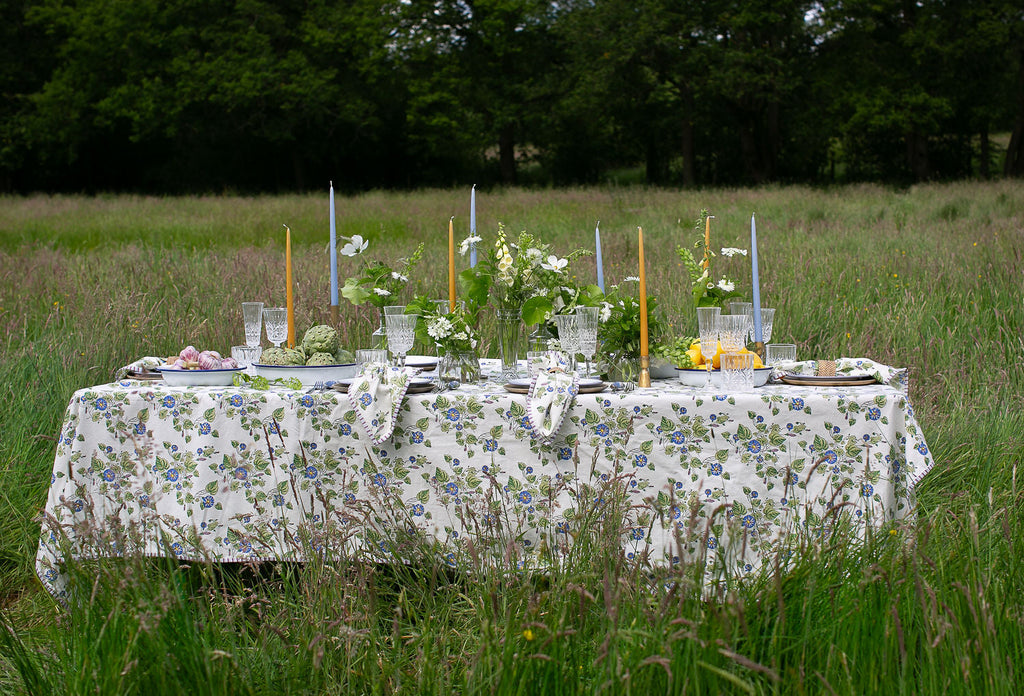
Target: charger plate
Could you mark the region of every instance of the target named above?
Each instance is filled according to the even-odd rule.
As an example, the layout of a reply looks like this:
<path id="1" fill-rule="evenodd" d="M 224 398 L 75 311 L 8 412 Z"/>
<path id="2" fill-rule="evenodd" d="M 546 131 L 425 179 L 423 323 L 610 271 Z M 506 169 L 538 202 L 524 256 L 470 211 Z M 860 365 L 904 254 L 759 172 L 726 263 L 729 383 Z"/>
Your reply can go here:
<path id="1" fill-rule="evenodd" d="M 435 385 L 433 379 L 413 378 L 409 383 L 406 394 L 416 394 L 429 392 L 433 390 Z M 332 388 L 337 391 L 347 393 L 350 385 L 356 378 L 346 378 L 337 381 L 333 384 Z"/>
<path id="2" fill-rule="evenodd" d="M 876 383 L 876 379 L 870 375 L 848 375 L 826 376 L 789 374 L 785 373 L 779 378 L 782 383 L 797 386 L 861 386 Z"/>
<path id="3" fill-rule="evenodd" d="M 602 392 L 607 388 L 607 384 L 601 380 L 593 379 L 581 379 L 579 383 L 579 388 L 578 393 L 583 394 L 598 393 Z M 531 379 L 517 379 L 503 385 L 505 390 L 517 394 L 529 394 L 531 385 Z"/>

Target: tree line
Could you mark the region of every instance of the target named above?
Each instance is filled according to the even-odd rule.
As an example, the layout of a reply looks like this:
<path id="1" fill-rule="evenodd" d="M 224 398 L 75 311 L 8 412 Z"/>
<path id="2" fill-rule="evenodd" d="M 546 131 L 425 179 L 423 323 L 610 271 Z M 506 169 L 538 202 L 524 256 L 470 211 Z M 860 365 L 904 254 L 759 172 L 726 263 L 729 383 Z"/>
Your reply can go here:
<path id="1" fill-rule="evenodd" d="M 261 192 L 322 188 L 329 178 L 341 191 L 476 183 L 561 185 L 600 182 L 641 165 L 645 182 L 657 185 L 701 186 L 872 180 L 894 183 L 1024 174 L 1024 0 L 110 0 L 8 0 L 0 6 L 0 191 Z"/>

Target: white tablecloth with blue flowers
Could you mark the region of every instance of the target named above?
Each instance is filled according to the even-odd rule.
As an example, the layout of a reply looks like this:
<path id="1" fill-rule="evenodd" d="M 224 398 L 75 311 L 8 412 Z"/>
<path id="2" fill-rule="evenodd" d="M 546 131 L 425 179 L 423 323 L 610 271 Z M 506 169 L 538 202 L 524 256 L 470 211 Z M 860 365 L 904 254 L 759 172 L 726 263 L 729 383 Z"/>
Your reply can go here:
<path id="1" fill-rule="evenodd" d="M 886 385 L 829 388 L 768 385 L 747 393 L 723 394 L 685 387 L 672 380 L 656 381 L 651 389 L 578 395 L 557 436 L 547 444 L 530 435 L 525 395 L 507 393 L 493 381 L 455 391 L 407 395 L 393 436 L 377 447 L 371 444 L 344 394 L 332 391 L 309 393 L 279 388 L 263 391 L 237 387 L 178 387 L 127 380 L 77 391 L 71 399 L 59 438 L 37 556 L 37 571 L 45 586 L 60 599 L 68 590 L 65 553 L 75 558 L 136 554 L 225 562 L 308 559 L 312 555 L 409 562 L 436 553 L 453 565 L 489 563 L 513 569 L 571 563 L 582 534 L 608 552 L 620 553 L 655 570 L 682 563 L 703 563 L 709 583 L 730 582 L 847 527 L 861 538 L 911 513 L 914 486 L 933 464 L 907 395 Z"/>

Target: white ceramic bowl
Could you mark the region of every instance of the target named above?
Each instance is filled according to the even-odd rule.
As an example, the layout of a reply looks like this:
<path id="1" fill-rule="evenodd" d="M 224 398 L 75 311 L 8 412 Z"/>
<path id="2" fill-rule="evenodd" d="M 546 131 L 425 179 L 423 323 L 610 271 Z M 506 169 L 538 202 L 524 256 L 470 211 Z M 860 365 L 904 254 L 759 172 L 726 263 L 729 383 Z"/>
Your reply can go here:
<path id="1" fill-rule="evenodd" d="M 232 386 L 234 374 L 241 372 L 244 367 L 204 370 L 195 369 L 191 370 L 157 367 L 156 371 L 160 373 L 167 384 L 174 386 Z"/>
<path id="2" fill-rule="evenodd" d="M 707 371 L 703 368 L 684 368 L 678 370 L 678 375 L 681 382 L 687 386 L 696 387 L 704 387 L 707 382 Z M 772 368 L 768 367 L 754 369 L 754 386 L 757 387 L 766 384 L 771 374 Z M 712 370 L 712 386 L 717 387 L 722 387 L 722 375 L 720 370 Z"/>
<path id="3" fill-rule="evenodd" d="M 672 362 L 660 357 L 652 357 L 650 360 L 649 371 L 651 379 L 668 379 L 677 377 L 677 371 Z"/>
<path id="4" fill-rule="evenodd" d="M 258 363 L 254 365 L 257 375 L 265 377 L 269 380 L 298 378 L 304 387 L 312 387 L 318 382 L 336 381 L 356 376 L 359 366 L 355 363 L 332 365 L 303 366 L 299 365 L 283 366 L 260 364 Z"/>

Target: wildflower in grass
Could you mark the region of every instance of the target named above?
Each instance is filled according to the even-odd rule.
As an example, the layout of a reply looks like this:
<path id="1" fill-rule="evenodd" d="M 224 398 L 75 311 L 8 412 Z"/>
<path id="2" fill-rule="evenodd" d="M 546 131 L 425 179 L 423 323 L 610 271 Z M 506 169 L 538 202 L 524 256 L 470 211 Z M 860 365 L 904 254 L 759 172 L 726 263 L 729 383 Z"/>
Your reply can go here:
<path id="1" fill-rule="evenodd" d="M 534 633 L 531 629 L 527 628 L 522 633 L 523 637 L 528 641 L 533 641 L 535 637 Z"/>
<path id="2" fill-rule="evenodd" d="M 460 243 L 459 252 L 463 257 L 471 248 L 481 242 L 482 238 L 478 236 L 468 236 Z"/>

